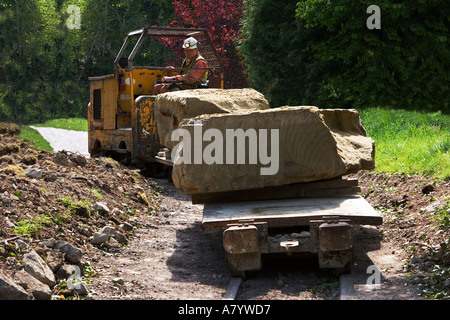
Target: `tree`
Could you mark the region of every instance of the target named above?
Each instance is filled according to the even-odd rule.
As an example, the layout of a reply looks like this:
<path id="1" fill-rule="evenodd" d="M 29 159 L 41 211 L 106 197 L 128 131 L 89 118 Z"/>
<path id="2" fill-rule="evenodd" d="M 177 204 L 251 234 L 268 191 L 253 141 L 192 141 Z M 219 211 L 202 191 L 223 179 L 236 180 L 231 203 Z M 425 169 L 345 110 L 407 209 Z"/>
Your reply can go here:
<path id="1" fill-rule="evenodd" d="M 448 76 L 450 52 L 448 42 L 449 10 L 447 5 L 440 1 L 416 1 L 408 0 L 400 2 L 393 0 L 384 1 L 380 5 L 381 25 L 379 29 L 367 28 L 367 20 L 371 18 L 371 14 L 366 12 L 372 2 L 361 0 L 328 1 L 306 0 L 298 3 L 297 15 L 310 30 L 324 30 L 324 38 L 310 44 L 309 50 L 317 60 L 326 63 L 332 63 L 335 67 L 334 72 L 322 82 L 323 91 L 318 100 L 324 103 L 345 106 L 386 106 L 403 108 L 432 109 L 448 109 Z"/>
<path id="2" fill-rule="evenodd" d="M 319 89 L 318 82 L 327 71 L 327 65 L 318 63 L 306 51 L 309 43 L 315 39 L 320 38 L 321 34 L 315 30 L 305 29 L 304 24 L 295 17 L 297 1 L 293 0 L 281 0 L 277 1 L 265 0 L 247 1 L 244 10 L 242 33 L 243 40 L 239 48 L 241 53 L 244 57 L 244 61 L 252 87 L 264 94 L 273 108 L 285 105 L 291 105 L 312 104 Z"/>
<path id="3" fill-rule="evenodd" d="M 149 25 L 167 25 L 173 18 L 173 13 L 174 9 L 171 3 L 165 0 L 87 0 L 86 10 L 83 14 L 83 33 L 85 37 L 84 48 L 86 58 L 92 66 L 91 72 L 95 74 L 104 74 L 113 71 L 113 62 L 125 38 L 130 31 L 137 30 Z M 154 52 L 147 54 L 148 60 L 157 59 L 161 52 L 162 48 L 153 48 Z M 140 51 L 145 53 L 145 47 Z"/>
<path id="4" fill-rule="evenodd" d="M 55 17 L 55 1 L 37 0 L 27 1 L 23 0 L 5 1 L 0 5 L 0 41 L 3 50 L 0 54 L 1 71 L 4 76 L 0 81 L 1 99 L 0 104 L 0 117 L 7 119 L 14 119 L 21 122 L 28 118 L 39 119 L 43 114 L 40 106 L 45 103 L 47 87 L 45 83 L 45 75 L 46 67 L 52 64 L 51 44 L 50 35 L 57 31 L 57 21 Z"/>
<path id="5" fill-rule="evenodd" d="M 53 0 L 5 0 L 0 3 L 0 71 L 4 76 L 0 77 L 0 120 L 11 120 L 22 123 L 39 122 L 58 117 L 86 117 L 89 97 L 88 76 L 102 75 L 113 72 L 113 61 L 128 32 L 154 23 L 167 24 L 173 19 L 173 5 L 165 0 L 73 0 L 69 1 Z M 75 6 L 80 13 L 80 26 L 73 28 L 67 23 L 73 11 L 68 10 L 70 5 Z M 162 47 L 159 43 L 142 54 L 149 60 L 160 59 Z"/>
<path id="6" fill-rule="evenodd" d="M 437 109 L 449 111 L 448 96 L 448 76 L 450 52 L 448 44 L 449 9 L 443 2 L 435 0 L 429 1 L 403 1 L 387 0 L 380 3 L 381 21 L 380 29 L 367 27 L 373 14 L 367 9 L 374 3 L 364 0 L 327 1 L 323 0 L 282 0 L 278 1 L 260 0 L 246 1 L 244 13 L 241 52 L 245 57 L 244 61 L 253 87 L 265 94 L 272 106 L 300 104 L 331 108 L 359 108 L 377 106 L 417 109 Z"/>
<path id="7" fill-rule="evenodd" d="M 173 26 L 204 28 L 208 29 L 212 41 L 221 56 L 225 66 L 224 86 L 227 88 L 247 87 L 247 79 L 244 73 L 244 68 L 241 62 L 242 59 L 237 50 L 236 47 L 240 39 L 240 22 L 242 15 L 243 0 L 219 0 L 175 0 L 173 3 L 175 11 L 176 19 L 169 24 Z"/>

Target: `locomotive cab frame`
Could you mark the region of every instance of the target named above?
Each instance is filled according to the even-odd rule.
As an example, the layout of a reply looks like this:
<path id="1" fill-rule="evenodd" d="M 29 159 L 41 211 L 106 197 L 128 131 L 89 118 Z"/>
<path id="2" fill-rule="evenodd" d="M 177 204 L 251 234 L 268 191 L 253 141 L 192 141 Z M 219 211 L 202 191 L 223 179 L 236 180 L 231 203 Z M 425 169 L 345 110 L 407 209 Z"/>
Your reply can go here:
<path id="1" fill-rule="evenodd" d="M 200 53 L 208 62 L 208 88 L 223 88 L 223 80 L 224 68 L 220 57 L 206 29 L 201 29 L 158 27 L 147 27 L 129 33 L 126 38 L 114 62 L 114 73 L 102 76 L 89 77 L 90 91 L 90 101 L 88 105 L 88 120 L 89 152 L 92 157 L 101 156 L 108 156 L 124 163 L 138 163 L 151 164 L 158 162 L 157 155 L 161 149 L 154 114 L 154 108 L 153 104 L 156 98 L 153 94 L 154 85 L 160 82 L 164 76 L 175 76 L 184 70 L 165 66 L 134 66 L 134 60 L 146 39 L 151 38 L 158 40 L 164 39 L 169 40 L 173 43 L 182 42 L 186 38 L 193 36 L 201 42 Z M 135 41 L 135 43 L 127 57 L 125 52 Z"/>

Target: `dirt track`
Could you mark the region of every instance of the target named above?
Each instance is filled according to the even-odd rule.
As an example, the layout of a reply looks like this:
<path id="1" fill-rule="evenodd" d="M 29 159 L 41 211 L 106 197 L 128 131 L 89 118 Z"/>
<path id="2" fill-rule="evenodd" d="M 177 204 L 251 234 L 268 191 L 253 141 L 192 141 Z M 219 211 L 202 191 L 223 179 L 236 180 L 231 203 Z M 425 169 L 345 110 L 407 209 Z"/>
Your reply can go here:
<path id="1" fill-rule="evenodd" d="M 99 258 L 97 264 L 104 271 L 92 280 L 99 299 L 223 299 L 230 277 L 226 266 L 225 253 L 222 247 L 220 232 L 206 232 L 201 229 L 202 205 L 192 205 L 189 198 L 179 194 L 173 185 L 162 179 L 157 183 L 164 188 L 162 204 L 166 209 L 159 218 L 154 218 L 151 223 L 137 232 L 137 236 L 123 252 Z M 344 297 L 341 296 L 340 278 L 332 274 L 319 270 L 315 256 L 299 256 L 273 255 L 264 257 L 262 271 L 250 273 L 244 282 L 236 298 L 243 300 L 261 299 L 266 300 L 337 300 L 342 298 L 366 300 L 400 300 L 421 299 L 419 287 L 411 283 L 410 270 L 404 267 L 408 264 L 407 250 L 399 245 L 398 240 L 382 236 L 390 228 L 390 224 L 380 227 L 363 226 L 356 228 L 355 261 L 352 274 L 344 277 L 354 287 L 354 291 Z M 381 273 L 381 287 L 367 286 L 367 281 L 371 273 L 367 272 L 370 266 L 376 266 Z M 125 284 L 121 286 L 104 286 L 111 283 L 113 278 L 122 278 Z M 149 272 L 155 277 L 148 277 Z"/>

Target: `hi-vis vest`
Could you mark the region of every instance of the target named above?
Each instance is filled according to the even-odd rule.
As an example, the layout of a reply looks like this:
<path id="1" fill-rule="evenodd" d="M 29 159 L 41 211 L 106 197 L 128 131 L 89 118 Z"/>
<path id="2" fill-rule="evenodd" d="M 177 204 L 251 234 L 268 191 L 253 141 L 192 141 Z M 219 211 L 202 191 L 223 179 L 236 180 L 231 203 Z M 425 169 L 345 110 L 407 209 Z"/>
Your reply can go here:
<path id="1" fill-rule="evenodd" d="M 197 61 L 202 60 L 206 61 L 207 60 L 200 55 L 199 55 L 196 60 L 192 61 L 190 65 L 186 66 L 185 66 L 187 59 L 188 58 L 185 58 L 181 66 L 182 69 L 185 68 L 187 69 L 183 70 L 183 74 L 188 74 L 191 69 L 192 69 L 194 65 Z M 194 88 L 196 88 L 201 84 L 205 84 L 207 81 L 208 76 L 208 72 L 206 69 L 206 71 L 202 77 L 201 76 L 200 80 L 192 84 L 193 89 Z"/>

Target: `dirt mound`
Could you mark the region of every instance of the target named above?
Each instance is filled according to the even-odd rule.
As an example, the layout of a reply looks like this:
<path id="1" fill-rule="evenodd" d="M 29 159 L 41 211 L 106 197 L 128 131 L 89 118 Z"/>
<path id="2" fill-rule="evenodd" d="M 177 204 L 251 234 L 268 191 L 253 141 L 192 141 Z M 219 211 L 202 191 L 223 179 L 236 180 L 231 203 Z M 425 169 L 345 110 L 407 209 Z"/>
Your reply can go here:
<path id="1" fill-rule="evenodd" d="M 21 130 L 19 125 L 12 123 L 8 123 L 0 122 L 0 134 L 16 135 L 20 134 Z"/>
<path id="2" fill-rule="evenodd" d="M 450 209 L 450 182 L 423 176 L 409 176 L 397 174 L 392 175 L 380 174 L 370 174 L 365 171 L 351 176 L 359 179 L 363 196 L 374 208 L 382 213 L 384 221 L 380 229 L 382 237 L 382 242 L 392 246 L 393 252 L 404 262 L 403 271 L 407 273 L 410 283 L 417 286 L 422 295 L 432 298 L 450 298 L 450 237 L 449 229 Z"/>
<path id="3" fill-rule="evenodd" d="M 118 226 L 125 223 L 136 227 L 140 216 L 156 215 L 158 211 L 158 186 L 149 179 L 142 177 L 138 171 L 122 166 L 114 160 L 107 158 L 88 159 L 79 154 L 74 154 L 65 152 L 51 153 L 33 148 L 29 143 L 9 134 L 0 135 L 0 270 L 14 271 L 21 268 L 22 251 L 15 246 L 13 240 L 20 239 L 30 244 L 36 244 L 45 239 L 65 240 L 82 249 L 89 257 L 89 252 L 101 250 L 120 250 L 120 246 L 95 246 L 91 244 L 91 239 L 95 232 L 106 226 Z M 125 234 L 132 237 L 132 229 Z"/>

